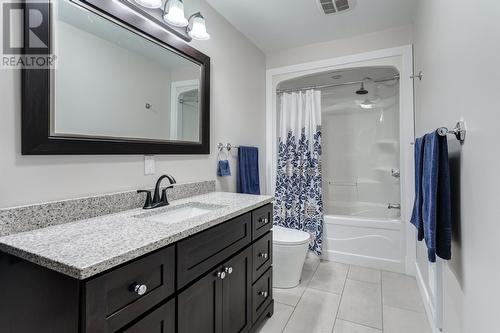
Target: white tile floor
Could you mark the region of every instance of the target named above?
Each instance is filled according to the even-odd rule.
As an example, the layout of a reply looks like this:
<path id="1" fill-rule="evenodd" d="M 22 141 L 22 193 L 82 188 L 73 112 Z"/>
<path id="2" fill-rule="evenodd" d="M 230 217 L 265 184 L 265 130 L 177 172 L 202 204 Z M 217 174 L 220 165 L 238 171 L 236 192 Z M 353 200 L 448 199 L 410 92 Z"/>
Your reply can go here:
<path id="1" fill-rule="evenodd" d="M 403 333 L 431 333 L 419 294 L 415 279 L 406 275 L 355 266 L 351 266 L 332 262 L 319 262 L 318 258 L 312 257 L 306 260 L 302 275 L 302 282 L 298 287 L 291 289 L 274 289 L 275 308 L 273 317 L 267 320 L 260 329 L 259 333 Z"/>

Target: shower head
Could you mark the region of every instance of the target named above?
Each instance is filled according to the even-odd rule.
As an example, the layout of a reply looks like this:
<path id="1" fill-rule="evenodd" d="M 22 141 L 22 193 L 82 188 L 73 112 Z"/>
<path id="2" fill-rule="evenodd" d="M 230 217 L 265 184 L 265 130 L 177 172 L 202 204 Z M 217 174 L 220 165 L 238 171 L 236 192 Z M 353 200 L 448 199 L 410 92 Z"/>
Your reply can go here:
<path id="1" fill-rule="evenodd" d="M 364 95 L 368 94 L 368 92 L 364 87 L 364 82 L 368 80 L 372 80 L 370 79 L 372 78 L 366 77 L 361 81 L 361 86 L 359 90 L 356 91 L 356 94 L 360 95 Z"/>
<path id="2" fill-rule="evenodd" d="M 356 91 L 356 94 L 360 95 L 364 95 L 368 94 L 368 92 L 364 87 L 364 82 L 362 82 L 361 85 L 360 89 Z"/>

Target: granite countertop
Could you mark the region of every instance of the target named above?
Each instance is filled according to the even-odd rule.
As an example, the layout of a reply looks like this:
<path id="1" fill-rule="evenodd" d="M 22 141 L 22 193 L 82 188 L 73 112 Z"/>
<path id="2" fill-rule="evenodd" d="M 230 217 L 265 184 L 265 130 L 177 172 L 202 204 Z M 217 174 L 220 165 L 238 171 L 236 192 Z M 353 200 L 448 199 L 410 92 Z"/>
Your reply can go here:
<path id="1" fill-rule="evenodd" d="M 230 193 L 213 192 L 174 201 L 169 206 L 149 211 L 138 209 L 93 218 L 0 237 L 0 250 L 77 279 L 86 279 L 126 262 L 158 249 L 266 204 L 272 202 L 273 197 Z M 212 210 L 206 214 L 177 222 L 170 223 L 149 221 L 146 216 L 157 215 L 184 206 L 190 203 L 194 203 Z"/>

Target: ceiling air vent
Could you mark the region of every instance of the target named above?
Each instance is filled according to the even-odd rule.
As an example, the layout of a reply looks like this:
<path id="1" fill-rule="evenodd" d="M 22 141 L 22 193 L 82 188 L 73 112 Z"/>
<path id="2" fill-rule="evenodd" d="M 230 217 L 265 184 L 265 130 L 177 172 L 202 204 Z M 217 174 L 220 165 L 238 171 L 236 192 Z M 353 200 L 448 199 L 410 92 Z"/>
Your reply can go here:
<path id="1" fill-rule="evenodd" d="M 317 0 L 320 7 L 322 11 L 326 14 L 333 14 L 340 13 L 346 11 L 350 9 L 354 6 L 354 0 Z"/>

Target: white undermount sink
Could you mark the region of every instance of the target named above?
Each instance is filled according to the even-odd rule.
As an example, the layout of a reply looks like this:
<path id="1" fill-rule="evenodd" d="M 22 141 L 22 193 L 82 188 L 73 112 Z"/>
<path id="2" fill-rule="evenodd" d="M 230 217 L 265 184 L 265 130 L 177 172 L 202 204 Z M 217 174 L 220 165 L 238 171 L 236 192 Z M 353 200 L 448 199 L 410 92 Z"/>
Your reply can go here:
<path id="1" fill-rule="evenodd" d="M 192 218 L 202 216 L 222 207 L 223 206 L 212 206 L 201 204 L 191 203 L 193 204 L 188 204 L 177 207 L 173 207 L 164 212 L 161 212 L 157 214 L 150 214 L 138 216 L 152 222 L 169 223 L 175 223 Z"/>

